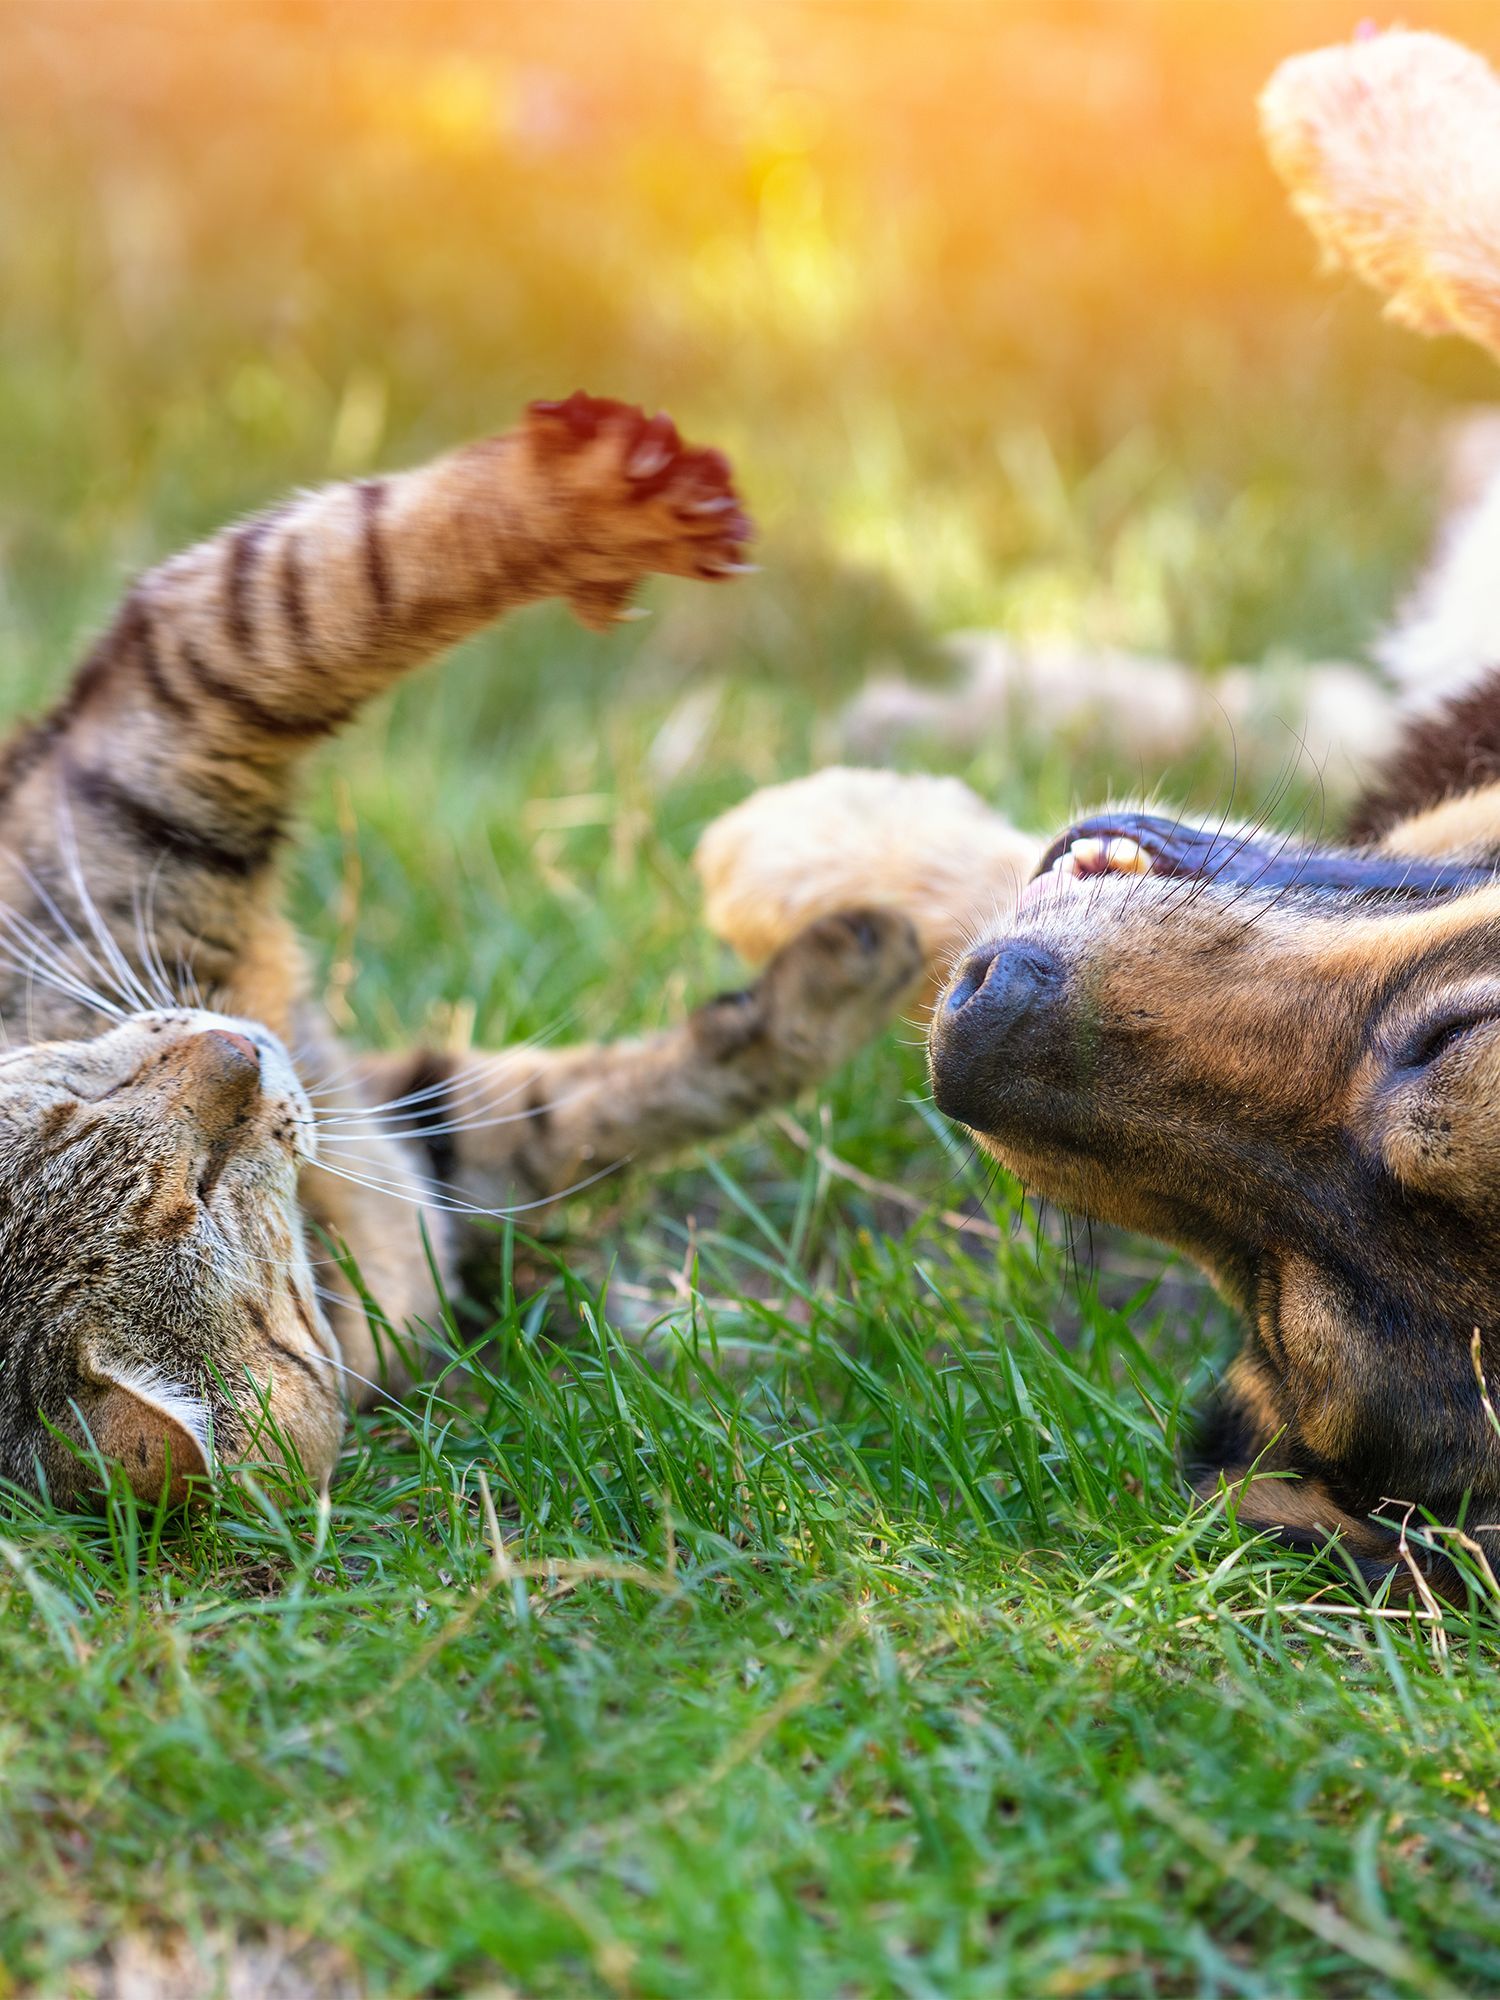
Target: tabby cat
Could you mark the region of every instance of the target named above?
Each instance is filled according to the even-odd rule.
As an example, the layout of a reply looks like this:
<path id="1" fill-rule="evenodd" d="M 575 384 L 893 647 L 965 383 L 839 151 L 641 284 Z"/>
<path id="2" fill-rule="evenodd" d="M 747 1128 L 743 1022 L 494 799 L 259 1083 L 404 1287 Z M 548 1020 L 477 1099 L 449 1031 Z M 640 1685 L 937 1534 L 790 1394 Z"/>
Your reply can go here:
<path id="1" fill-rule="evenodd" d="M 429 1324 L 460 1262 L 467 1216 L 542 1206 L 613 1168 L 721 1134 L 820 1076 L 878 1028 L 918 967 L 914 934 L 901 918 L 875 911 L 825 919 L 802 933 L 748 991 L 711 1001 L 679 1027 L 647 1040 L 561 1050 L 348 1057 L 311 999 L 303 955 L 283 910 L 281 875 L 299 776 L 309 752 L 400 676 L 513 607 L 558 595 L 592 628 L 617 619 L 644 571 L 720 580 L 736 573 L 750 529 L 719 453 L 684 446 L 668 418 L 581 395 L 532 408 L 519 428 L 409 473 L 303 495 L 165 563 L 138 581 L 59 705 L 0 754 L 0 1004 L 11 1042 L 0 1058 L 0 1475 L 72 1502 L 116 1460 L 141 1496 L 177 1498 L 222 1460 L 285 1457 L 322 1479 L 339 1449 L 348 1402 L 367 1403 L 390 1378 L 363 1296 L 330 1246 L 342 1246 L 392 1328 Z M 358 1181 L 318 1162 L 328 1123 L 361 1146 Z"/>

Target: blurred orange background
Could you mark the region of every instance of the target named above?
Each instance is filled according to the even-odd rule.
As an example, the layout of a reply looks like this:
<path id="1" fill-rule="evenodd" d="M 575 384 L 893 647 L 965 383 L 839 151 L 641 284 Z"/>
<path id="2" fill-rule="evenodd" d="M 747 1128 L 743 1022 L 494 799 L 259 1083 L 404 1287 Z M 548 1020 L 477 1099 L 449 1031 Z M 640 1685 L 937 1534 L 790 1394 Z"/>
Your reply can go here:
<path id="1" fill-rule="evenodd" d="M 1492 392 L 1487 366 L 1452 343 L 1429 347 L 1380 323 L 1374 302 L 1344 280 L 1328 284 L 1261 155 L 1253 100 L 1281 56 L 1352 31 L 1351 6 L 1311 0 L 557 0 L 538 6 L 436 0 L 350 5 L 10 0 L 0 14 L 0 575 L 16 686 L 30 690 L 100 615 L 125 568 L 286 484 L 402 460 L 504 420 L 524 397 L 585 386 L 662 405 L 733 450 L 766 534 L 767 584 L 698 618 L 686 647 L 729 671 L 787 672 L 833 699 L 879 658 L 921 668 L 931 634 L 976 621 L 1170 651 L 1214 668 L 1282 646 L 1309 658 L 1358 649 L 1419 553 L 1431 513 L 1429 440 L 1452 405 Z M 1488 0 L 1441 0 L 1402 11 L 1483 45 L 1500 24 Z"/>

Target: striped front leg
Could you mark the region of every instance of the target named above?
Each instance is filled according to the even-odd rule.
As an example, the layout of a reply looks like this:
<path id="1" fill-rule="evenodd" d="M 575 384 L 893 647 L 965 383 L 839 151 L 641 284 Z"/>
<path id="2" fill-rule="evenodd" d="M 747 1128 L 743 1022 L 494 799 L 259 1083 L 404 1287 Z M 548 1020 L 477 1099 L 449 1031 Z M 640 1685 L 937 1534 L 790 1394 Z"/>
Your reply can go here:
<path id="1" fill-rule="evenodd" d="M 533 407 L 515 432 L 462 448 L 422 469 L 299 496 L 165 563 L 138 580 L 59 707 L 0 756 L 0 842 L 58 883 L 64 833 L 90 855 L 90 873 L 129 910 L 133 888 L 152 878 L 157 919 L 184 932 L 236 935 L 225 897 L 236 888 L 264 908 L 262 883 L 284 831 L 300 758 L 400 675 L 517 606 L 559 595 L 591 626 L 608 625 L 645 571 L 720 579 L 736 573 L 749 528 L 720 453 L 684 446 L 669 419 L 583 396 Z"/>

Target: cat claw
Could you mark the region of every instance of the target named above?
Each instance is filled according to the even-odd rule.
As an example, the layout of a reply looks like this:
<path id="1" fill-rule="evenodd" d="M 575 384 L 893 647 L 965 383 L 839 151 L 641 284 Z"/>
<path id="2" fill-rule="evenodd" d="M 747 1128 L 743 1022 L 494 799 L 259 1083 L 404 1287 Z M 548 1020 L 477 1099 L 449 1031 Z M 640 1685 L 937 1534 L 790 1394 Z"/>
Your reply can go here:
<path id="1" fill-rule="evenodd" d="M 638 446 L 627 461 L 625 469 L 628 477 L 636 479 L 648 479 L 653 477 L 669 464 L 673 455 L 666 445 L 653 438 Z"/>
<path id="2" fill-rule="evenodd" d="M 734 489 L 729 459 L 715 448 L 685 444 L 672 418 L 663 411 L 647 418 L 641 407 L 578 393 L 565 399 L 532 403 L 528 415 L 543 463 L 566 484 L 572 506 L 590 505 L 599 511 L 579 549 L 582 560 L 602 567 L 602 575 L 581 575 L 569 596 L 576 604 L 592 600 L 605 623 L 623 622 L 613 608 L 633 578 L 650 570 L 717 581 L 755 573 L 756 566 L 739 560 L 755 530 Z"/>

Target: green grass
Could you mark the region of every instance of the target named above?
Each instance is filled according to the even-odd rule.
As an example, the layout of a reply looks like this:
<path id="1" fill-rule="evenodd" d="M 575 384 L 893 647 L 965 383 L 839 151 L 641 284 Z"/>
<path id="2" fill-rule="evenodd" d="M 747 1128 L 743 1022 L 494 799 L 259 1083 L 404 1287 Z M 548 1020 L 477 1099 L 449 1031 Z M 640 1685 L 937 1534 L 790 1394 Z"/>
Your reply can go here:
<path id="1" fill-rule="evenodd" d="M 603 1189 L 551 1242 L 499 1241 L 506 1278 L 432 1334 L 435 1374 L 401 1409 L 357 1423 L 327 1500 L 244 1476 L 187 1524 L 112 1505 L 80 1520 L 4 1503 L 0 1549 L 0 1990 L 83 1991 L 94 1954 L 121 1930 L 321 1939 L 371 1992 L 709 2000 L 1191 1995 L 1354 1999 L 1500 1991 L 1499 1663 L 1492 1622 L 1451 1613 L 1444 1631 L 1376 1615 L 1331 1572 L 1248 1537 L 1182 1483 L 1178 1440 L 1234 1337 L 1205 1286 L 1153 1248 L 1101 1237 L 1092 1274 L 941 1126 L 908 1029 L 870 1050 L 794 1119 L 855 1181 L 773 1123 L 651 1182 Z M 477 644 L 372 717 L 321 762 L 293 895 L 348 1032 L 382 1044 L 471 1021 L 477 1039 L 650 1028 L 734 975 L 699 923 L 688 855 L 715 810 L 829 752 L 838 705 L 875 665 L 931 672 L 942 631 L 979 620 L 1176 651 L 1200 664 L 1357 651 L 1417 558 L 1432 505 L 1439 421 L 1490 382 L 1471 358 L 1381 329 L 1367 299 L 1325 286 L 1258 158 L 1248 105 L 1276 56 L 1348 28 L 1332 5 L 972 3 L 312 10 L 77 5 L 7 7 L 0 84 L 0 621 L 8 712 L 52 689 L 130 566 L 290 484 L 416 457 L 576 382 L 658 401 L 734 451 L 764 529 L 764 575 L 730 593 L 652 586 L 653 621 L 604 643 L 546 609 Z M 1137 774 L 1038 728 L 950 766 L 1039 825 Z M 1235 753 L 1216 737 L 1163 780 L 1186 803 L 1223 805 Z M 1286 746 L 1238 745 L 1244 804 L 1277 786 Z M 1403 11 L 1483 39 L 1485 11 L 1456 3 Z M 1294 770 L 1283 817 L 1319 790 Z"/>

